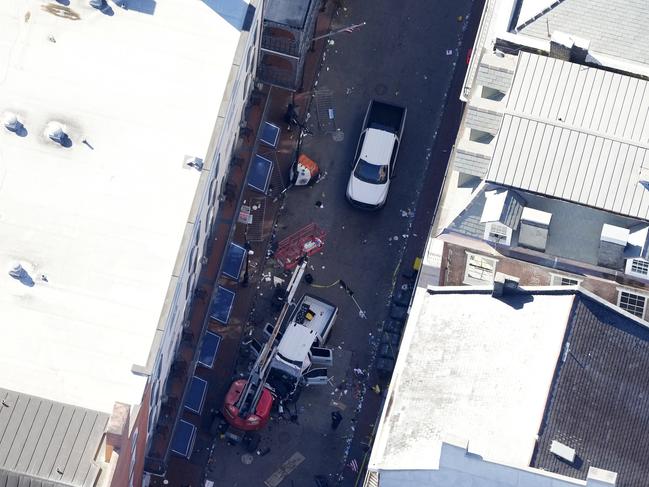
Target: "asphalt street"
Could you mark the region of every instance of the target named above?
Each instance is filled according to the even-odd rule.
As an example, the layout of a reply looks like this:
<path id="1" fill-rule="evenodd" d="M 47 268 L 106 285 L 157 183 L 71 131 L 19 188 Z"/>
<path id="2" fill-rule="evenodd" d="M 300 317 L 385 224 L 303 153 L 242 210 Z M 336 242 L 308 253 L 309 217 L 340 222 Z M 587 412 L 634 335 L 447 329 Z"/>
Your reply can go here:
<path id="1" fill-rule="evenodd" d="M 392 290 L 403 282 L 400 271 L 407 248 L 423 251 L 427 228 L 415 223 L 419 211 L 432 215 L 448 156 L 443 150 L 435 150 L 436 138 L 447 97 L 457 97 L 459 93 L 449 93 L 456 65 L 466 62 L 459 49 L 474 1 L 395 0 L 346 0 L 334 20 L 332 30 L 362 22 L 368 23 L 359 30 L 332 37 L 327 48 L 309 114 L 302 105 L 298 110 L 313 134 L 304 138 L 301 150 L 320 165 L 323 176 L 313 187 L 293 188 L 288 191 L 278 222 L 277 233 L 279 240 L 313 221 L 327 231 L 324 251 L 310 258 L 308 270 L 318 287 L 309 287 L 308 292 L 318 295 L 339 306 L 339 315 L 328 344 L 335 349 L 336 364 L 330 385 L 306 390 L 296 407 L 298 423 L 276 419 L 262 435 L 261 443 L 272 450 L 265 456 L 244 456 L 241 448 L 222 445 L 216 455 L 214 478 L 221 481 L 220 485 L 261 485 L 289 459 L 302 458 L 292 469 L 289 461 L 282 485 L 301 486 L 315 485 L 313 476 L 324 475 L 331 484 L 355 485 L 357 474 L 348 464 L 354 460 L 362 467 L 357 445 L 362 442 L 366 427 L 376 419 L 379 395 L 368 410 L 359 408 L 375 379 L 368 377 L 381 328 L 388 315 Z M 407 119 L 393 182 L 386 206 L 379 211 L 369 212 L 352 208 L 345 199 L 345 190 L 363 118 L 369 102 L 373 98 L 407 107 Z M 330 92 L 335 125 L 334 131 L 319 126 L 315 98 Z M 362 318 L 355 303 L 335 282 L 340 279 L 347 283 L 367 318 Z M 328 418 L 333 410 L 341 411 L 343 421 L 337 430 L 331 431 Z M 423 187 L 432 180 L 437 181 L 435 192 Z M 259 293 L 269 295 L 268 284 L 261 284 Z"/>

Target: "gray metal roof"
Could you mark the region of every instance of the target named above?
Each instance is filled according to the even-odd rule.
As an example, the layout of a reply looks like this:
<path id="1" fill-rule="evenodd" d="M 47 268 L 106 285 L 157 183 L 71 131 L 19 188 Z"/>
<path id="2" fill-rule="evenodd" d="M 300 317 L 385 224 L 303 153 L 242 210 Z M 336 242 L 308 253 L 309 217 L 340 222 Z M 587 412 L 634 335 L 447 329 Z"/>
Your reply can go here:
<path id="1" fill-rule="evenodd" d="M 544 123 L 517 116 L 506 114 L 486 180 L 500 184 L 559 198 L 621 214 L 649 220 L 649 191 L 637 180 L 642 167 L 649 165 L 649 152 L 647 148 L 580 131 L 557 124 Z"/>
<path id="2" fill-rule="evenodd" d="M 101 469 L 93 460 L 101 442 L 105 427 L 109 418 L 108 414 L 63 404 L 28 395 L 0 389 L 0 474 L 0 487 L 8 486 L 27 485 L 37 487 L 63 486 L 92 487 Z"/>
<path id="3" fill-rule="evenodd" d="M 646 81 L 527 53 L 521 53 L 503 121 L 486 179 L 495 183 L 548 195 L 638 218 L 649 219 L 649 192 L 639 179 L 641 171 L 649 166 L 649 89 Z"/>
<path id="4" fill-rule="evenodd" d="M 647 142 L 649 138 L 649 82 L 644 80 L 564 61 L 554 58 L 521 52 L 518 57 L 518 62 L 514 79 L 507 104 L 507 111 L 578 128 L 634 142 Z"/>
<path id="5" fill-rule="evenodd" d="M 470 105 L 467 109 L 467 113 L 465 119 L 465 126 L 483 131 L 495 135 L 497 134 L 501 124 L 503 116 L 502 113 Z"/>
<path id="6" fill-rule="evenodd" d="M 507 68 L 495 66 L 489 64 L 481 63 L 478 68 L 476 76 L 475 84 L 486 86 L 496 89 L 503 92 L 507 92 L 510 88 L 513 76 L 513 71 Z"/>
<path id="7" fill-rule="evenodd" d="M 549 39 L 548 32 L 559 31 L 581 37 L 591 42 L 590 47 L 593 51 L 649 65 L 649 9 L 646 0 L 565 0 L 553 3 L 555 6 L 519 31 L 523 34 L 542 39 Z"/>
<path id="8" fill-rule="evenodd" d="M 454 169 L 462 173 L 484 178 L 488 171 L 491 160 L 489 156 L 469 151 L 461 148 L 457 148 L 454 153 L 453 164 Z"/>

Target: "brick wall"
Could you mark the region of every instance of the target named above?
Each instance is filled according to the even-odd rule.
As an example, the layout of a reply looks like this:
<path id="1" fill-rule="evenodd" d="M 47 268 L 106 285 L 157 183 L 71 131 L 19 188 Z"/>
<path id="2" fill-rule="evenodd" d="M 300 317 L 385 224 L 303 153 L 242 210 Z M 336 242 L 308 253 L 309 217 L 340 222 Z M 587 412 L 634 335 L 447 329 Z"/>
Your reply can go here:
<path id="1" fill-rule="evenodd" d="M 539 286 L 552 285 L 552 274 L 581 279 L 581 286 L 617 306 L 618 294 L 618 288 L 628 288 L 639 293 L 649 294 L 649 286 L 645 283 L 633 280 L 627 276 L 620 277 L 620 282 L 591 276 L 579 275 L 579 276 L 499 255 L 491 255 L 455 244 L 446 242 L 442 256 L 441 285 L 452 286 L 464 285 L 464 278 L 467 261 L 467 252 L 486 256 L 497 260 L 496 270 L 519 278 L 521 286 Z M 644 318 L 649 320 L 649 298 Z"/>

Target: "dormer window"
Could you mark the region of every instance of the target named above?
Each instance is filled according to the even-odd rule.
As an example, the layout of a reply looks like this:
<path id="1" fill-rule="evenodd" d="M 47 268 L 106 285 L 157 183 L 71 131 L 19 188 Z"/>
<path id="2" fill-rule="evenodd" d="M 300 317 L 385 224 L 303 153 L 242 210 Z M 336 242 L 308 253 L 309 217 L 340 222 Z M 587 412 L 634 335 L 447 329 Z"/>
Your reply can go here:
<path id="1" fill-rule="evenodd" d="M 649 279 L 649 261 L 644 259 L 638 258 L 634 258 L 632 259 L 627 259 L 625 272 L 626 274 L 646 279 Z"/>
<path id="2" fill-rule="evenodd" d="M 484 239 L 492 242 L 501 244 L 506 245 L 510 245 L 511 241 L 512 234 L 512 230 L 508 227 L 500 223 L 496 222 L 490 222 L 485 225 L 485 230 Z"/>

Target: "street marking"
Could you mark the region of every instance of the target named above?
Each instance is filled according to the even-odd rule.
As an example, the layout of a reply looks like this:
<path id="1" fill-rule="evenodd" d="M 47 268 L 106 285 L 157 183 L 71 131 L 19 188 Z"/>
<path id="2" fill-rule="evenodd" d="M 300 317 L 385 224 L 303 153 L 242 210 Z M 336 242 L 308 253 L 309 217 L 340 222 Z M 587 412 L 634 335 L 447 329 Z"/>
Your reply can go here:
<path id="1" fill-rule="evenodd" d="M 264 482 L 267 487 L 277 487 L 284 479 L 287 476 L 301 464 L 306 458 L 300 453 L 296 452 L 275 472 Z"/>

